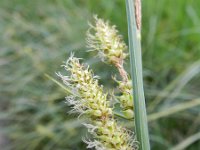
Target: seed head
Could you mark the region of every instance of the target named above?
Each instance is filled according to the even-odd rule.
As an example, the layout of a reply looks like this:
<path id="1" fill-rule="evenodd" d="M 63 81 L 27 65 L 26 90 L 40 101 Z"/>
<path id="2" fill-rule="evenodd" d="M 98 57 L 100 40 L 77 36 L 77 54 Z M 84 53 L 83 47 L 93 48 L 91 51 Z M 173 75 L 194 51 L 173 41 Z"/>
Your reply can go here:
<path id="1" fill-rule="evenodd" d="M 86 37 L 87 42 L 87 46 L 90 50 L 94 51 L 94 50 L 98 51 L 98 53 L 101 59 L 110 63 L 115 64 L 119 61 L 120 61 L 126 58 L 127 54 L 126 55 L 125 50 L 128 48 L 122 39 L 122 36 L 118 34 L 118 31 L 116 30 L 116 26 L 111 26 L 107 20 L 106 22 L 102 19 L 100 19 L 96 16 L 94 16 L 95 22 L 94 26 L 90 24 L 90 28 L 87 33 L 87 39 Z"/>

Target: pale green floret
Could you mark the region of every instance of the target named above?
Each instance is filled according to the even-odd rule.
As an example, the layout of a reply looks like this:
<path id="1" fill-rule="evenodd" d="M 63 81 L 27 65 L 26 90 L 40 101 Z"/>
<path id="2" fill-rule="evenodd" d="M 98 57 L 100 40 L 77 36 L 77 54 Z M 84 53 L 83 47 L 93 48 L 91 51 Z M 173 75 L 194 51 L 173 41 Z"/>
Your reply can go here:
<path id="1" fill-rule="evenodd" d="M 122 111 L 125 117 L 129 119 L 134 118 L 134 114 L 133 109 L 134 109 L 133 100 L 132 90 L 133 90 L 131 82 L 131 80 L 129 80 L 125 83 L 121 81 L 117 81 L 119 85 L 119 88 L 122 93 L 120 97 L 119 95 L 119 99 L 120 105 L 123 110 L 124 111 Z"/>
<path id="2" fill-rule="evenodd" d="M 127 119 L 131 119 L 134 118 L 134 111 L 132 109 L 129 109 L 122 111 L 124 115 L 124 117 L 125 115 Z"/>
<path id="3" fill-rule="evenodd" d="M 90 50 L 97 50 L 101 59 L 114 64 L 118 63 L 119 59 L 121 60 L 125 59 L 127 55 L 125 52 L 127 50 L 127 46 L 126 45 L 122 39 L 122 36 L 118 34 L 118 31 L 117 31 L 115 26 L 111 26 L 107 20 L 106 22 L 102 19 L 100 19 L 95 16 L 95 25 L 90 25 L 90 28 L 87 33 L 87 45 Z"/>
<path id="4" fill-rule="evenodd" d="M 58 74 L 66 85 L 75 92 L 74 97 L 67 97 L 67 101 L 72 107 L 74 112 L 78 112 L 80 114 L 85 114 L 90 120 L 90 124 L 84 124 L 88 129 L 88 131 L 92 134 L 94 139 L 93 141 L 89 140 L 83 140 L 88 144 L 88 148 L 94 148 L 98 150 L 133 150 L 137 149 L 137 145 L 131 133 L 126 130 L 118 125 L 114 117 L 112 109 L 109 105 L 109 101 L 107 99 L 107 95 L 103 91 L 103 87 L 98 85 L 97 77 L 93 75 L 92 71 L 87 67 L 79 63 L 79 59 L 72 57 L 71 56 L 64 67 L 71 74 L 68 76 L 63 76 L 60 74 Z"/>

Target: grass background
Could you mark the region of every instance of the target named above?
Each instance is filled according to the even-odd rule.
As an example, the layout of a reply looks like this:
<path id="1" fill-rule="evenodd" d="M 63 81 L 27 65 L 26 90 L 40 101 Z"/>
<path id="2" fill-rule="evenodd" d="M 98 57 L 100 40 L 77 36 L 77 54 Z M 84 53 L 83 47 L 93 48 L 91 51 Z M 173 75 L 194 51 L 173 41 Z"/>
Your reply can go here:
<path id="1" fill-rule="evenodd" d="M 113 86 L 110 75 L 115 73 L 115 71 L 95 58 L 93 53 L 87 53 L 85 45 L 85 34 L 88 27 L 87 21 L 92 19 L 92 15 L 97 14 L 101 17 L 109 20 L 118 27 L 126 42 L 128 41 L 127 36 L 127 27 L 125 6 L 125 2 L 121 0 L 110 1 L 106 0 L 97 1 L 91 0 L 36 0 L 32 1 L 22 0 L 0 0 L 0 98 L 0 132 L 2 139 L 7 139 L 3 146 L 6 149 L 13 149 L 20 150 L 27 149 L 31 150 L 38 149 L 47 150 L 56 149 L 60 150 L 65 149 L 83 150 L 86 146 L 80 139 L 87 133 L 81 124 L 81 120 L 77 120 L 75 115 L 66 115 L 70 109 L 64 102 L 65 92 L 51 81 L 43 75 L 47 73 L 56 78 L 55 72 L 60 71 L 62 62 L 68 58 L 72 50 L 74 51 L 76 56 L 84 58 L 84 62 L 90 64 L 96 74 L 102 77 L 100 82 L 108 88 Z M 145 93 L 147 105 L 148 114 L 158 114 L 164 110 L 170 110 L 171 107 L 176 107 L 185 102 L 189 102 L 200 97 L 200 23 L 200 1 L 190 0 L 156 0 L 152 1 L 143 1 L 143 21 L 142 38 Z M 175 113 L 149 122 L 149 127 L 152 149 L 169 149 L 195 134 L 200 132 L 200 107 L 196 106 L 180 113 Z M 198 140 L 186 148 L 188 150 L 195 150 L 200 149 L 200 141 Z"/>

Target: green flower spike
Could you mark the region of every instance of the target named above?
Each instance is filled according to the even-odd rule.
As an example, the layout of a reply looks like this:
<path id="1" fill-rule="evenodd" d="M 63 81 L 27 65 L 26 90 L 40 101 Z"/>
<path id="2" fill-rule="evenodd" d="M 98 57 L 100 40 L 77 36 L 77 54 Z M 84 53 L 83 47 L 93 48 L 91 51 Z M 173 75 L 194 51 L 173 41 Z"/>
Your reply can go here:
<path id="1" fill-rule="evenodd" d="M 94 16 L 95 21 L 95 25 L 94 26 L 90 24 L 90 28 L 87 33 L 87 38 L 88 48 L 90 48 L 92 50 L 97 50 L 99 53 L 102 59 L 108 61 L 112 63 L 116 63 L 116 61 L 119 61 L 115 59 L 123 59 L 128 55 L 125 53 L 124 52 L 127 48 L 126 44 L 123 42 L 122 37 L 121 35 L 118 35 L 118 31 L 116 30 L 116 26 L 110 26 L 108 21 L 106 22 L 102 19 L 100 19 L 96 16 Z"/>
<path id="2" fill-rule="evenodd" d="M 127 47 L 123 40 L 121 35 L 118 35 L 118 31 L 116 30 L 116 26 L 110 26 L 109 22 L 108 21 L 106 22 L 102 19 L 97 18 L 97 16 L 94 16 L 95 20 L 95 25 L 91 25 L 90 23 L 90 28 L 87 33 L 87 37 L 86 39 L 87 43 L 87 47 L 92 51 L 98 51 L 99 56 L 102 60 L 110 63 L 113 64 L 118 67 L 118 68 L 123 67 L 123 61 L 126 57 L 128 55 L 124 52 L 127 50 Z M 122 76 L 126 76 L 125 78 L 127 78 L 127 77 L 126 73 L 121 69 L 121 73 L 125 75 Z"/>
<path id="3" fill-rule="evenodd" d="M 74 92 L 74 95 L 66 98 L 68 104 L 72 106 L 74 112 L 76 112 L 80 114 L 85 115 L 89 118 L 88 123 L 83 124 L 88 128 L 89 133 L 93 136 L 93 140 L 84 140 L 84 142 L 88 144 L 88 148 L 94 148 L 98 150 L 137 150 L 137 142 L 135 141 L 132 133 L 119 125 L 118 124 L 114 117 L 112 109 L 109 105 L 109 101 L 107 99 L 107 94 L 103 92 L 103 87 L 98 85 L 98 77 L 94 76 L 93 72 L 89 68 L 89 67 L 79 63 L 79 59 L 71 56 L 64 67 L 70 74 L 69 76 L 64 76 L 59 73 L 58 74 L 66 85 Z"/>

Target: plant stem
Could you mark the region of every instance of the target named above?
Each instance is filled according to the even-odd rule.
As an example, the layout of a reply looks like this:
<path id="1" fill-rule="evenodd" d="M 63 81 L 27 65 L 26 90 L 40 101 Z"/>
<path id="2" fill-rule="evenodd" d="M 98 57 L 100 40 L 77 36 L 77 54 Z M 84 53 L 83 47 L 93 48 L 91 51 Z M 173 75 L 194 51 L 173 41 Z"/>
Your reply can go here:
<path id="1" fill-rule="evenodd" d="M 134 98 L 134 106 L 135 116 L 136 136 L 139 143 L 139 149 L 142 150 L 150 150 L 149 137 L 148 130 L 147 117 L 146 113 L 145 100 L 143 86 L 142 64 L 141 51 L 141 37 L 140 33 L 141 27 L 141 15 L 140 9 L 141 5 L 140 4 L 140 0 L 126 0 L 127 18 L 128 22 L 128 26 L 129 46 L 130 56 L 131 70 L 132 82 L 134 89 L 134 94 L 133 92 Z"/>

